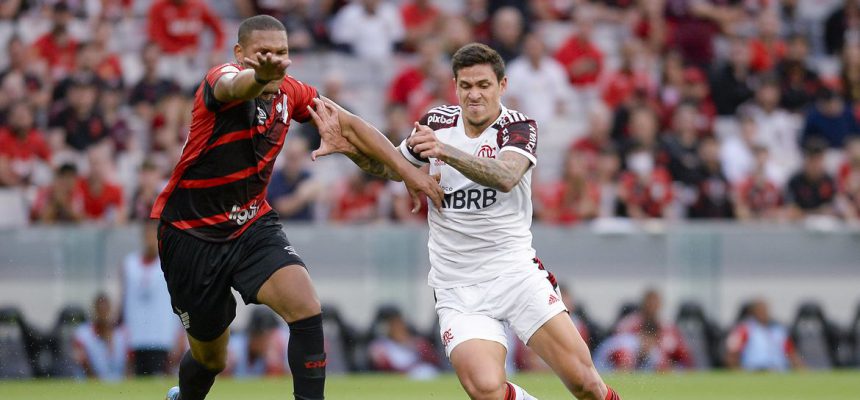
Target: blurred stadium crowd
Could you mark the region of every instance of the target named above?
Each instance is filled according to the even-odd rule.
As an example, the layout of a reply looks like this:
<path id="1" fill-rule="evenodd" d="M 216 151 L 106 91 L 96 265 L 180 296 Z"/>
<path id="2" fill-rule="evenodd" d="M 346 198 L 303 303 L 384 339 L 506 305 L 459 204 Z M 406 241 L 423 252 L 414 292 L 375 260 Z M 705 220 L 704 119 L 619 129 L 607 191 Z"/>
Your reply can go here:
<path id="1" fill-rule="evenodd" d="M 505 57 L 510 84 L 504 102 L 536 119 L 540 127 L 538 179 L 534 179 L 536 219 L 547 223 L 566 224 L 611 217 L 680 219 L 693 218 L 788 221 L 809 217 L 857 222 L 860 209 L 860 4 L 857 0 L 470 0 L 461 2 L 417 0 L 219 0 L 9 0 L 0 6 L 0 183 L 5 208 L 41 224 L 98 221 L 114 225 L 144 218 L 179 154 L 187 134 L 194 89 L 208 67 L 232 60 L 233 31 L 242 17 L 264 12 L 280 18 L 288 29 L 295 77 L 318 85 L 321 92 L 376 123 L 396 144 L 411 131 L 411 124 L 433 105 L 456 102 L 447 58 L 462 44 L 477 40 L 489 44 Z M 270 203 L 287 219 L 354 223 L 386 220 L 420 222 L 424 216 L 410 215 L 402 185 L 388 184 L 349 169 L 308 165 L 307 149 L 320 142 L 312 126 L 295 127 L 269 191 Z M 324 57 L 334 57 L 340 68 L 316 68 Z"/>

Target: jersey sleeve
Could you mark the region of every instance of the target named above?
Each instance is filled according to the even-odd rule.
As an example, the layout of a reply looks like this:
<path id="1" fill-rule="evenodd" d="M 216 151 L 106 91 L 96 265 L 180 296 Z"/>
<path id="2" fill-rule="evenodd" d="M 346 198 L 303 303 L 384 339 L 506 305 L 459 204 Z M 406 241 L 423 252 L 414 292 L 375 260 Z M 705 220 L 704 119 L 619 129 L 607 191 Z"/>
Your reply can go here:
<path id="1" fill-rule="evenodd" d="M 403 140 L 399 147 L 400 152 L 404 157 L 414 165 L 419 167 L 425 165 L 429 163 L 429 160 L 421 157 L 418 153 L 414 152 L 412 148 L 407 144 L 408 139 L 417 131 L 413 128 L 412 132 L 410 134 L 407 138 Z M 429 113 L 423 116 L 418 122 L 422 125 L 428 125 Z"/>
<path id="2" fill-rule="evenodd" d="M 291 119 L 301 123 L 307 122 L 311 117 L 310 113 L 307 108 L 308 106 L 316 108 L 312 99 L 319 97 L 317 89 L 298 80 L 291 76 L 287 76 L 282 87 L 287 96 L 290 109 Z"/>
<path id="3" fill-rule="evenodd" d="M 499 152 L 512 151 L 516 152 L 526 157 L 531 162 L 533 166 L 536 165 L 537 137 L 537 123 L 533 120 L 526 120 L 524 121 L 514 122 L 504 127 L 500 132 L 499 143 Z"/>
<path id="4" fill-rule="evenodd" d="M 202 84 L 202 90 L 203 102 L 207 109 L 212 112 L 216 112 L 222 109 L 227 104 L 220 101 L 215 98 L 215 86 L 219 79 L 228 74 L 238 74 L 242 69 L 239 65 L 230 63 L 216 66 L 209 70 Z"/>

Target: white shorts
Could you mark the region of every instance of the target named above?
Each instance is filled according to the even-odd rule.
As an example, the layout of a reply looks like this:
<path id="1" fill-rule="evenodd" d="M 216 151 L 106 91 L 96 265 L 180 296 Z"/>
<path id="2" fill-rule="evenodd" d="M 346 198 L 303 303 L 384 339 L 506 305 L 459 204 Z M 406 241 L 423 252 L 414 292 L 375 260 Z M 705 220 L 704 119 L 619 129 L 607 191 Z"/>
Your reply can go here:
<path id="1" fill-rule="evenodd" d="M 447 355 L 459 344 L 467 340 L 478 339 L 494 341 L 508 348 L 505 325 L 509 325 L 517 336 L 526 344 L 539 328 L 554 316 L 567 310 L 554 282 L 548 272 L 539 268 L 536 262 L 533 272 L 502 275 L 492 280 L 473 285 L 446 289 L 435 289 L 436 303 L 435 308 L 439 318 L 441 339 Z"/>

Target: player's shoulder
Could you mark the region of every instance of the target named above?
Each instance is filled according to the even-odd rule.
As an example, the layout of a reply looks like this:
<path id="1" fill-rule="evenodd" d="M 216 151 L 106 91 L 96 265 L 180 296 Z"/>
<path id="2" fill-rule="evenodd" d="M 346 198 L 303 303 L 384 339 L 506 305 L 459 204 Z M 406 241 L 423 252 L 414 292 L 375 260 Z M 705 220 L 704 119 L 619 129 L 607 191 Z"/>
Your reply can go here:
<path id="1" fill-rule="evenodd" d="M 430 109 L 419 121 L 421 124 L 429 126 L 433 130 L 455 127 L 460 116 L 461 108 L 457 105 L 442 105 Z"/>
<path id="2" fill-rule="evenodd" d="M 501 129 L 508 128 L 514 126 L 527 126 L 530 124 L 536 125 L 536 121 L 532 118 L 521 112 L 513 109 L 504 109 L 502 115 L 499 119 L 498 124 L 498 128 Z"/>
<path id="3" fill-rule="evenodd" d="M 229 73 L 238 73 L 244 69 L 240 64 L 234 63 L 224 63 L 222 64 L 216 65 L 210 68 L 207 74 L 220 73 L 218 74 Z"/>
<path id="4" fill-rule="evenodd" d="M 310 90 L 315 90 L 312 85 L 310 85 L 296 78 L 291 75 L 286 75 L 282 83 L 281 87 L 287 94 L 305 91 Z"/>

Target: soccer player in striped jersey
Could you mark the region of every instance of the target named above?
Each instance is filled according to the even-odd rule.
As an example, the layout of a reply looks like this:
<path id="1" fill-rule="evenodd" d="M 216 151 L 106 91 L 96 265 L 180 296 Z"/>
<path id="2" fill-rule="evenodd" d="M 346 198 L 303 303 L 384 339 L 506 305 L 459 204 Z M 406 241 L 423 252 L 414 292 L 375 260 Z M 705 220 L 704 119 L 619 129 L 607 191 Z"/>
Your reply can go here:
<path id="1" fill-rule="evenodd" d="M 159 220 L 159 252 L 172 306 L 185 328 L 191 347 L 180 362 L 179 385 L 168 393 L 168 400 L 202 400 L 207 395 L 217 374 L 225 368 L 230 323 L 234 319 L 236 303 L 229 288 L 237 289 L 245 303 L 266 304 L 289 324 L 288 360 L 293 377 L 295 398 L 303 400 L 323 399 L 326 363 L 320 305 L 304 263 L 285 235 L 277 215 L 266 201 L 266 190 L 276 158 L 282 148 L 291 120 L 307 122 L 313 109 L 322 104 L 316 89 L 286 74 L 290 62 L 285 28 L 276 18 L 262 15 L 249 18 L 241 23 L 234 51 L 236 62 L 216 66 L 210 70 L 196 92 L 190 133 L 181 157 L 167 186 L 156 200 L 150 217 Z M 350 139 L 362 152 L 397 172 L 413 196 L 416 206 L 420 205 L 419 193 L 425 193 L 437 206 L 441 206 L 442 190 L 431 176 L 413 168 L 375 128 L 354 115 L 344 112 L 337 124 L 353 134 Z M 329 143 L 324 139 L 313 157 L 331 154 Z"/>
<path id="2" fill-rule="evenodd" d="M 507 350 L 506 324 L 553 369 L 573 395 L 580 399 L 599 400 L 618 400 L 619 396 L 605 384 L 594 367 L 588 348 L 567 313 L 553 275 L 544 269 L 533 248 L 530 227 L 532 217 L 531 176 L 536 159 L 538 128 L 534 120 L 502 105 L 500 100 L 507 84 L 503 61 L 496 51 L 482 44 L 469 44 L 458 50 L 452 60 L 459 105 L 436 107 L 415 124 L 415 131 L 399 146 L 402 156 L 417 166 L 427 165 L 445 192 L 442 208 L 429 210 L 430 239 L 428 244 L 430 260 L 429 284 L 434 289 L 442 342 L 463 387 L 473 400 L 512 400 L 535 399 L 521 388 L 506 380 L 504 365 Z M 340 128 L 338 113 L 344 112 L 332 102 L 326 102 L 326 107 L 317 109 L 312 116 L 335 151 L 345 153 L 366 171 L 395 179 L 399 173 L 365 155 L 348 141 L 355 133 Z"/>

